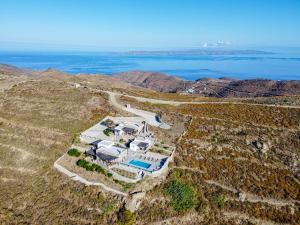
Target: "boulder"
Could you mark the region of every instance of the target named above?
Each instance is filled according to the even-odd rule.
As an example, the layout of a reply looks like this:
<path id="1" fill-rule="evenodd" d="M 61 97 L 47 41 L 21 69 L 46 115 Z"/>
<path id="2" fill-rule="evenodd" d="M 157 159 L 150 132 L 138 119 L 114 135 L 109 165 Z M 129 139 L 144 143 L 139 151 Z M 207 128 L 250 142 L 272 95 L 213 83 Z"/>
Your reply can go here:
<path id="1" fill-rule="evenodd" d="M 246 194 L 243 192 L 239 191 L 238 193 L 237 191 L 237 196 L 239 200 L 239 201 L 244 202 L 246 198 Z"/>
<path id="2" fill-rule="evenodd" d="M 145 196 L 145 192 L 139 191 L 141 192 L 136 192 L 130 193 L 128 197 L 125 202 L 125 208 L 130 211 L 133 212 L 135 212 L 139 207 L 142 201 L 142 200 Z"/>
<path id="3" fill-rule="evenodd" d="M 261 150 L 263 147 L 263 142 L 261 140 L 257 140 L 253 142 L 253 145 L 259 150 Z"/>
<path id="4" fill-rule="evenodd" d="M 252 142 L 252 143 L 259 153 L 264 154 L 266 154 L 268 152 L 269 148 L 269 144 L 265 142 L 263 142 L 263 141 L 259 139 Z"/>

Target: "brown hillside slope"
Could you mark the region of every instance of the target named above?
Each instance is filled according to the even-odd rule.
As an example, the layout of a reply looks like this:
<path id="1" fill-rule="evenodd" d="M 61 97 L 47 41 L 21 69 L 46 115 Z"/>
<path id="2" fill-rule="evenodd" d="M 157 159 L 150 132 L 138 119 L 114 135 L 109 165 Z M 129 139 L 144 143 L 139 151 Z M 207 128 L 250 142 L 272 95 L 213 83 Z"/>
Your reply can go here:
<path id="1" fill-rule="evenodd" d="M 182 90 L 190 86 L 191 82 L 185 81 L 179 78 L 156 72 L 155 72 L 133 71 L 131 72 L 127 72 L 119 74 L 117 77 L 124 81 L 133 85 L 151 89 L 156 91 L 167 92 L 177 92 L 178 90 Z"/>
<path id="2" fill-rule="evenodd" d="M 279 96 L 300 95 L 300 81 L 280 81 L 261 79 L 240 80 L 228 78 L 204 78 L 194 81 L 186 81 L 179 78 L 156 72 L 132 71 L 132 72 L 121 73 L 117 77 L 126 82 L 136 86 L 147 88 L 157 91 L 164 92 L 185 92 L 193 89 L 195 94 L 202 96 L 215 97 L 254 97 L 275 96 Z"/>

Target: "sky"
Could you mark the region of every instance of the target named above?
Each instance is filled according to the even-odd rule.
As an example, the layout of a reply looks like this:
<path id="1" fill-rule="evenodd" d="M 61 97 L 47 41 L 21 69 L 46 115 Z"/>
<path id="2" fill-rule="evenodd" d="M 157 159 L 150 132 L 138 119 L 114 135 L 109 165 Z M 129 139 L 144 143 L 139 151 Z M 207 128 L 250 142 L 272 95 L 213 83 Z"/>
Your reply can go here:
<path id="1" fill-rule="evenodd" d="M 300 47 L 300 0 L 189 0 L 0 0 L 0 49 L 17 50 L 89 50 L 104 51 L 127 50 L 147 50 L 213 47 L 219 46 L 226 47 L 272 46 L 295 47 Z"/>

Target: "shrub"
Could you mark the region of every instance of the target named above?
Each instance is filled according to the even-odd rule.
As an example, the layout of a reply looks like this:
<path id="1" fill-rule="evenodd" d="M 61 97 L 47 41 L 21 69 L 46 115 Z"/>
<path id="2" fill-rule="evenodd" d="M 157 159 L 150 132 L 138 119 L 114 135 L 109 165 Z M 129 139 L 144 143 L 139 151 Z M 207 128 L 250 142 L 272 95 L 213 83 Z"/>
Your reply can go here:
<path id="1" fill-rule="evenodd" d="M 108 172 L 106 175 L 109 177 L 112 177 L 113 175 L 113 174 Z"/>
<path id="2" fill-rule="evenodd" d="M 110 136 L 112 134 L 112 130 L 109 128 L 105 129 L 103 132 L 106 136 Z"/>
<path id="3" fill-rule="evenodd" d="M 77 144 L 81 142 L 80 140 L 80 136 L 77 134 L 75 134 L 72 141 L 73 144 Z"/>
<path id="4" fill-rule="evenodd" d="M 134 186 L 134 184 L 132 183 L 126 183 L 126 182 L 115 179 L 113 179 L 114 181 L 115 182 L 119 184 L 123 187 L 123 191 L 126 191 Z"/>
<path id="5" fill-rule="evenodd" d="M 88 164 L 88 162 L 87 161 L 83 159 L 79 159 L 76 163 L 77 165 L 81 167 L 86 168 L 86 167 Z"/>
<path id="6" fill-rule="evenodd" d="M 190 185 L 185 183 L 178 179 L 176 179 L 169 182 L 166 187 L 166 193 L 172 197 L 171 205 L 173 206 L 176 211 L 185 211 L 194 207 L 195 205 L 196 197 L 194 188 Z"/>
<path id="7" fill-rule="evenodd" d="M 241 130 L 236 134 L 243 136 L 247 135 L 247 132 L 245 130 Z"/>
<path id="8" fill-rule="evenodd" d="M 94 164 L 95 165 L 96 165 L 95 170 L 96 172 L 104 174 L 105 172 L 105 171 L 102 167 L 98 165 Z"/>
<path id="9" fill-rule="evenodd" d="M 73 148 L 68 150 L 68 155 L 76 157 L 79 157 L 81 154 L 77 149 Z"/>
<path id="10" fill-rule="evenodd" d="M 106 176 L 108 177 L 112 177 L 114 175 L 110 173 L 99 165 L 92 163 L 92 164 L 87 161 L 83 159 L 80 159 L 75 163 L 79 166 L 86 169 L 88 171 L 95 171 L 99 173 L 101 173 Z"/>
<path id="11" fill-rule="evenodd" d="M 220 194 L 216 194 L 213 198 L 214 203 L 220 208 L 224 208 L 225 207 L 227 203 L 227 199 L 225 195 Z"/>
<path id="12" fill-rule="evenodd" d="M 124 209 L 121 209 L 118 215 L 119 224 L 124 225 L 132 225 L 136 224 L 136 215 L 130 211 L 123 208 Z"/>
<path id="13" fill-rule="evenodd" d="M 102 205 L 101 209 L 102 208 L 104 214 L 109 214 L 113 213 L 113 210 L 114 212 L 116 206 L 115 205 L 114 203 L 110 202 L 106 202 Z"/>

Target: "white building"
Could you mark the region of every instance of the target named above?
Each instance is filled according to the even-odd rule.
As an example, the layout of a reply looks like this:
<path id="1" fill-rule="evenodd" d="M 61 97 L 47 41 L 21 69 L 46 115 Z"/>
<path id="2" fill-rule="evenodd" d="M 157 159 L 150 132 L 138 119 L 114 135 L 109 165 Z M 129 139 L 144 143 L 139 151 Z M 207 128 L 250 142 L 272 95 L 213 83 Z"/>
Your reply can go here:
<path id="1" fill-rule="evenodd" d="M 103 161 L 116 162 L 120 161 L 125 157 L 126 157 L 128 152 L 127 149 L 115 146 L 114 144 L 116 144 L 114 142 L 106 140 L 105 140 L 97 142 L 88 152 L 87 150 L 87 154 L 92 155 L 95 160 L 97 159 Z"/>
<path id="2" fill-rule="evenodd" d="M 134 141 L 130 143 L 130 150 L 134 151 L 138 151 L 138 150 L 142 151 L 146 151 L 151 147 L 152 143 L 151 139 L 150 139 L 146 137 L 139 137 L 134 140 Z"/>
<path id="3" fill-rule="evenodd" d="M 132 135 L 137 134 L 143 129 L 143 124 L 139 123 L 129 122 L 123 122 L 119 124 L 114 128 L 114 132 L 116 136 L 128 135 Z"/>

